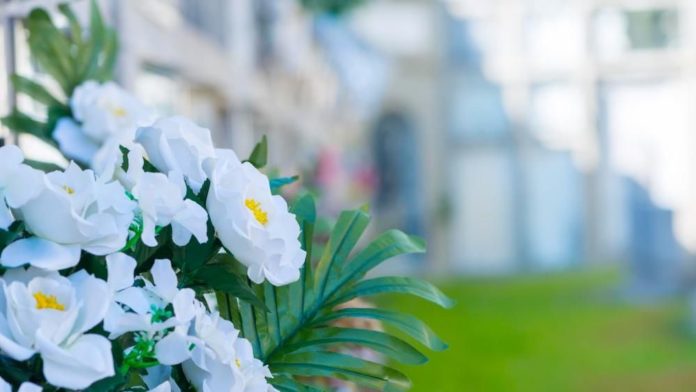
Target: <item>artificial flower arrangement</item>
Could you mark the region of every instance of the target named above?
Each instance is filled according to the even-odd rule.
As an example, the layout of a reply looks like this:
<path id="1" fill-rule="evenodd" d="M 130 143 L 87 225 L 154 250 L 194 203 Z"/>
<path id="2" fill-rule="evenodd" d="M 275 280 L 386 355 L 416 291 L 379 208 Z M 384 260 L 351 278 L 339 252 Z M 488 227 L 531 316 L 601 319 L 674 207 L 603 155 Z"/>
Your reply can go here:
<path id="1" fill-rule="evenodd" d="M 196 391 L 203 392 L 320 391 L 316 377 L 347 381 L 373 390 L 400 391 L 410 388 L 409 378 L 387 365 L 346 354 L 344 345 L 363 347 L 405 364 L 422 364 L 428 359 L 408 340 L 416 340 L 429 349 L 442 350 L 447 346 L 421 321 L 412 316 L 376 307 L 352 307 L 351 300 L 383 293 L 412 294 L 446 307 L 452 302 L 431 284 L 411 277 L 364 277 L 370 270 L 393 256 L 424 251 L 424 241 L 395 230 L 387 231 L 360 250 L 353 250 L 371 218 L 363 208 L 340 214 L 320 255 L 313 253 L 315 208 L 312 196 L 300 196 L 289 205 L 279 192 L 292 178 L 268 178 L 261 170 L 266 162 L 266 139 L 257 145 L 248 159 L 242 160 L 231 149 L 215 149 L 209 131 L 182 117 L 157 118 L 131 95 L 110 81 L 117 45 L 115 32 L 106 26 L 93 2 L 89 30 L 84 32 L 68 5 L 58 6 L 71 27 L 64 32 L 56 28 L 46 10 L 36 9 L 25 20 L 31 54 L 39 66 L 58 83 L 62 97 L 30 79 L 13 75 L 15 89 L 45 106 L 47 117 L 41 121 L 16 110 L 2 120 L 13 131 L 30 133 L 56 146 L 71 161 L 65 169 L 25 159 L 19 147 L 8 145 L 0 150 L 0 391 Z M 391 328 L 384 331 L 339 322 L 352 319 L 379 320 Z"/>

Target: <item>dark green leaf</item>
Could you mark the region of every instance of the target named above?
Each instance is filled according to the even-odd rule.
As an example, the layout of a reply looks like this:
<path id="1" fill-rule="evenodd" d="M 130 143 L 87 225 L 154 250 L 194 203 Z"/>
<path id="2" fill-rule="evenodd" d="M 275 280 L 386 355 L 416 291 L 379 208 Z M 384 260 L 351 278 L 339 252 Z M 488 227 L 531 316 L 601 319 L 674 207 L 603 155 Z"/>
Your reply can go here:
<path id="1" fill-rule="evenodd" d="M 246 279 L 239 276 L 232 266 L 227 263 L 238 262 L 227 255 L 218 255 L 214 263 L 208 264 L 195 271 L 194 282 L 198 282 L 203 286 L 213 290 L 232 295 L 242 300 L 259 307 L 266 309 L 264 303 L 247 284 Z"/>
<path id="2" fill-rule="evenodd" d="M 263 168 L 267 163 L 268 148 L 267 143 L 267 139 L 265 135 L 264 135 L 261 140 L 254 148 L 250 156 L 246 161 L 250 163 L 257 168 Z"/>
<path id="3" fill-rule="evenodd" d="M 61 171 L 64 169 L 62 167 L 54 163 L 38 161 L 29 159 L 24 159 L 24 163 L 31 167 L 44 172 Z"/>
<path id="4" fill-rule="evenodd" d="M 421 253 L 425 252 L 425 241 L 418 237 L 413 236 L 409 236 L 398 230 L 389 230 L 381 235 L 360 252 L 348 263 L 342 266 L 341 278 L 334 282 L 334 287 L 342 286 L 353 280 L 361 278 L 368 272 L 384 261 L 391 258 L 404 254 Z"/>
<path id="5" fill-rule="evenodd" d="M 329 377 L 357 383 L 357 384 L 382 391 L 396 392 L 407 391 L 410 387 L 410 381 L 401 373 L 389 367 L 343 354 L 331 352 L 307 352 L 288 355 L 277 362 L 270 364 L 273 373 L 287 374 L 312 377 Z"/>
<path id="6" fill-rule="evenodd" d="M 324 327 L 312 329 L 300 334 L 283 348 L 281 353 L 290 353 L 317 346 L 338 345 L 338 346 L 355 345 L 368 348 L 386 355 L 403 363 L 416 365 L 427 362 L 427 358 L 410 344 L 398 338 L 383 332 L 363 329 L 351 328 Z"/>
<path id="7" fill-rule="evenodd" d="M 320 296 L 325 295 L 329 281 L 332 277 L 334 266 L 345 261 L 351 251 L 357 243 L 368 224 L 370 219 L 368 214 L 360 210 L 342 212 L 333 230 L 328 243 L 318 264 L 315 273 L 316 285 Z"/>
<path id="8" fill-rule="evenodd" d="M 358 318 L 379 320 L 392 326 L 431 349 L 435 351 L 440 351 L 445 350 L 448 346 L 424 323 L 416 317 L 398 312 L 375 308 L 343 308 L 328 313 L 315 321 L 315 325 L 324 325 L 339 319 L 348 318 Z"/>
<path id="9" fill-rule="evenodd" d="M 354 298 L 369 296 L 385 293 L 398 293 L 414 295 L 422 298 L 446 308 L 450 308 L 454 305 L 454 301 L 448 297 L 433 285 L 420 279 L 403 277 L 379 277 L 359 282 L 330 302 L 334 306 L 348 301 Z"/>

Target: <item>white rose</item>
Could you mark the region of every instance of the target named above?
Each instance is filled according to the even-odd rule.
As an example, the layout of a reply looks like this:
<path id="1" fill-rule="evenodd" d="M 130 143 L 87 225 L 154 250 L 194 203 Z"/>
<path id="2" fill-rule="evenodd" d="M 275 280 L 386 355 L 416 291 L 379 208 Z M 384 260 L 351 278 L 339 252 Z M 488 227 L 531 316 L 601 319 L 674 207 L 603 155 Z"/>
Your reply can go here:
<path id="1" fill-rule="evenodd" d="M 306 255 L 299 242 L 300 229 L 294 215 L 289 212 L 287 204 L 281 196 L 271 194 L 269 179 L 248 162 L 241 163 L 231 150 L 218 151 L 219 158 L 205 162 L 211 183 L 206 205 L 211 221 L 221 241 L 241 263 L 248 267 L 248 276 L 253 282 L 260 283 L 266 279 L 274 285 L 283 285 L 297 280 Z"/>
<path id="2" fill-rule="evenodd" d="M 19 207 L 31 199 L 37 196 L 41 189 L 42 177 L 42 173 L 22 163 L 24 159 L 22 151 L 17 147 L 13 145 L 0 147 L 0 186 L 0 229 L 7 229 L 14 220 L 14 217 L 10 209 Z"/>
<path id="3" fill-rule="evenodd" d="M 61 150 L 68 156 L 84 163 L 92 164 L 94 158 L 102 148 L 111 141 L 111 144 L 127 144 L 133 140 L 135 129 L 140 126 L 149 125 L 153 119 L 152 112 L 130 94 L 113 82 L 108 82 L 101 84 L 95 81 L 87 81 L 76 88 L 70 100 L 71 109 L 76 122 L 69 118 L 61 119 L 58 123 L 53 135 Z M 107 153 L 101 151 L 101 156 Z"/>
<path id="4" fill-rule="evenodd" d="M 172 240 L 176 245 L 181 246 L 187 245 L 193 234 L 200 244 L 207 242 L 207 225 L 208 215 L 204 208 L 195 202 L 186 198 L 186 187 L 182 173 L 173 171 L 168 174 L 144 172 L 143 167 L 144 161 L 141 153 L 137 149 L 128 153 L 128 171 L 120 176 L 121 183 L 128 188 L 135 198 L 140 210 L 143 221 L 142 242 L 153 248 L 157 244 L 156 237 L 156 227 L 162 227 L 172 224 Z"/>
<path id="5" fill-rule="evenodd" d="M 41 189 L 38 195 L 15 210 L 19 218 L 23 220 L 28 231 L 36 236 L 15 241 L 5 248 L 0 256 L 0 263 L 7 267 L 16 267 L 27 263 L 44 269 L 57 270 L 75 266 L 79 260 L 81 249 L 96 255 L 105 255 L 120 250 L 126 243 L 135 205 L 126 195 L 123 187 L 117 182 L 105 183 L 96 177 L 91 170 L 82 170 L 72 162 L 64 172 L 56 171 L 42 176 Z"/>
<path id="6" fill-rule="evenodd" d="M 163 336 L 163 331 L 181 325 L 187 325 L 195 317 L 198 303 L 195 299 L 195 292 L 189 288 L 179 289 L 176 274 L 172 268 L 169 260 L 156 260 L 151 270 L 153 283 L 139 276 L 142 287 L 134 287 L 134 273 L 136 262 L 133 258 L 122 253 L 107 255 L 108 283 L 114 295 L 104 322 L 104 329 L 110 333 L 109 338 L 114 339 L 128 332 L 142 332 L 146 338 L 158 340 Z M 171 306 L 172 311 L 167 310 Z"/>
<path id="7" fill-rule="evenodd" d="M 214 156 L 215 154 L 210 131 L 197 125 L 184 117 L 175 116 L 158 120 L 152 126 L 139 128 L 137 131 L 135 140 L 143 146 L 148 156 L 149 161 L 161 172 L 166 173 L 177 171 L 184 175 L 188 184 L 195 192 L 199 192 L 200 188 L 207 178 L 202 165 L 205 160 Z"/>
<path id="8" fill-rule="evenodd" d="M 111 344 L 104 336 L 85 333 L 101 322 L 105 315 L 110 301 L 110 290 L 104 281 L 80 271 L 67 278 L 56 273 L 31 268 L 26 271 L 19 269 L 9 270 L 0 281 L 3 288 L 0 300 L 0 351 L 18 361 L 25 361 L 38 352 L 43 360 L 43 373 L 49 383 L 55 386 L 73 389 L 82 389 L 101 379 L 112 376 L 114 372 Z"/>
<path id="9" fill-rule="evenodd" d="M 220 318 L 218 314 L 210 314 L 203 312 L 198 315 L 193 326 L 191 335 L 188 342 L 189 359 L 182 363 L 182 367 L 187 378 L 199 391 L 209 392 L 218 391 L 265 392 L 275 390 L 267 383 L 267 378 L 272 377 L 270 372 L 264 364 L 253 356 L 253 350 L 248 340 L 243 338 L 238 338 L 238 332 L 229 321 Z"/>
<path id="10" fill-rule="evenodd" d="M 233 357 L 231 361 L 226 361 L 219 357 L 211 348 L 204 345 L 196 345 L 192 351 L 191 359 L 182 364 L 185 376 L 196 388 L 196 390 L 203 392 L 229 391 L 248 392 L 270 392 L 275 390 L 266 380 L 272 376 L 267 366 L 253 356 L 253 351 L 248 340 L 239 337 L 234 342 L 228 341 L 228 345 L 232 346 Z"/>

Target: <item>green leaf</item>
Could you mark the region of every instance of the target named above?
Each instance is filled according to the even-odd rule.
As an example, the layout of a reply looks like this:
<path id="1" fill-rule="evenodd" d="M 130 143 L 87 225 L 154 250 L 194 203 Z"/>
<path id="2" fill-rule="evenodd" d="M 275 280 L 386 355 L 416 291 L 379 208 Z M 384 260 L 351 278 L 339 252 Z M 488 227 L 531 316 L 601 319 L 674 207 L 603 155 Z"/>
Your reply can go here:
<path id="1" fill-rule="evenodd" d="M 310 195 L 304 195 L 297 200 L 292 206 L 291 211 L 296 217 L 301 228 L 301 235 L 300 240 L 302 247 L 306 253 L 305 263 L 300 272 L 301 274 L 300 279 L 292 284 L 288 288 L 288 314 L 292 314 L 296 318 L 305 312 L 314 294 L 313 286 L 314 282 L 312 263 L 312 244 L 314 227 L 316 219 L 316 208 L 314 198 Z"/>
<path id="2" fill-rule="evenodd" d="M 275 375 L 270 381 L 273 386 L 281 392 L 322 392 L 327 390 L 316 386 L 310 385 L 303 385 L 297 382 L 292 378 L 280 375 L 281 376 Z"/>
<path id="3" fill-rule="evenodd" d="M 78 46 L 83 43 L 83 35 L 82 28 L 77 17 L 70 7 L 67 3 L 63 3 L 58 5 L 59 11 L 65 16 L 69 23 L 70 29 L 70 37 L 73 42 Z"/>
<path id="4" fill-rule="evenodd" d="M 328 243 L 320 260 L 317 265 L 315 277 L 319 295 L 325 295 L 329 281 L 331 279 L 334 265 L 340 265 L 343 260 L 347 258 L 350 252 L 357 243 L 368 224 L 370 219 L 368 213 L 358 210 L 342 212 L 333 230 Z"/>
<path id="5" fill-rule="evenodd" d="M 64 169 L 62 167 L 54 163 L 38 161 L 29 159 L 24 159 L 24 163 L 33 168 L 44 172 L 61 171 Z"/>
<path id="6" fill-rule="evenodd" d="M 87 388 L 82 391 L 84 392 L 114 392 L 121 391 L 125 385 L 127 381 L 126 377 L 119 373 L 118 373 L 113 376 L 98 381 L 94 383 Z"/>
<path id="7" fill-rule="evenodd" d="M 312 377 L 329 377 L 356 383 L 376 390 L 392 392 L 407 391 L 410 387 L 410 382 L 406 376 L 396 370 L 380 364 L 356 358 L 348 355 L 331 352 L 306 352 L 286 356 L 270 366 L 273 373 Z"/>
<path id="8" fill-rule="evenodd" d="M 14 131 L 14 132 L 30 134 L 55 145 L 49 135 L 47 124 L 34 119 L 23 113 L 15 110 L 1 120 L 4 125 Z"/>
<path id="9" fill-rule="evenodd" d="M 0 377 L 8 382 L 18 385 L 30 379 L 34 375 L 32 369 L 26 365 L 28 365 L 27 361 L 23 362 L 19 362 L 0 354 Z"/>
<path id="10" fill-rule="evenodd" d="M 60 84 L 66 96 L 70 96 L 74 87 L 77 82 L 75 75 L 75 65 L 70 57 L 71 49 L 70 43 L 67 39 L 53 23 L 48 13 L 42 9 L 33 9 L 25 20 L 25 25 L 28 32 L 28 41 L 32 57 L 37 61 L 40 66 Z"/>
<path id="11" fill-rule="evenodd" d="M 359 282 L 348 290 L 329 303 L 336 305 L 343 303 L 355 298 L 369 296 L 386 293 L 398 293 L 414 295 L 439 305 L 444 308 L 450 308 L 454 305 L 454 301 L 433 285 L 420 279 L 403 277 L 379 277 Z"/>
<path id="12" fill-rule="evenodd" d="M 247 284 L 246 279 L 242 278 L 233 268 L 232 263 L 239 263 L 227 254 L 219 254 L 211 263 L 204 266 L 197 270 L 194 275 L 194 283 L 199 283 L 203 286 L 213 290 L 232 295 L 255 306 L 267 309 L 264 303 Z"/>
<path id="13" fill-rule="evenodd" d="M 418 237 L 413 236 L 409 236 L 398 230 L 390 230 L 382 234 L 354 257 L 350 262 L 342 266 L 341 278 L 333 283 L 336 287 L 345 285 L 350 281 L 361 278 L 369 271 L 388 259 L 404 254 L 424 253 L 426 249 L 424 240 Z"/>
<path id="14" fill-rule="evenodd" d="M 261 140 L 254 148 L 250 156 L 246 161 L 250 163 L 257 168 L 263 168 L 267 163 L 268 148 L 267 143 L 267 139 L 265 135 L 264 135 Z"/>
<path id="15" fill-rule="evenodd" d="M 317 346 L 336 345 L 342 346 L 349 345 L 357 345 L 362 347 L 366 347 L 386 355 L 403 363 L 415 365 L 426 363 L 428 358 L 408 343 L 398 338 L 383 332 L 377 331 L 353 328 L 322 327 L 311 329 L 299 335 L 284 347 L 279 353 L 287 353 L 303 350 Z"/>
<path id="16" fill-rule="evenodd" d="M 374 308 L 343 308 L 331 312 L 317 319 L 314 323 L 317 325 L 325 325 L 337 320 L 347 318 L 351 318 L 372 319 L 384 322 L 392 326 L 434 351 L 443 351 L 448 347 L 426 324 L 414 316 L 384 309 Z"/>
<path id="17" fill-rule="evenodd" d="M 105 40 L 101 65 L 95 76 L 96 79 L 104 82 L 112 79 L 118 53 L 119 46 L 118 41 L 118 37 L 115 31 L 108 29 L 105 33 Z"/>
<path id="18" fill-rule="evenodd" d="M 299 176 L 293 176 L 291 177 L 283 177 L 270 179 L 269 181 L 272 193 L 276 194 L 285 186 L 291 184 L 295 182 L 299 179 Z"/>
<path id="19" fill-rule="evenodd" d="M 56 98 L 41 85 L 29 79 L 16 74 L 11 75 L 11 81 L 13 86 L 17 92 L 25 94 L 40 103 L 50 106 L 66 106 Z"/>
<path id="20" fill-rule="evenodd" d="M 80 74 L 83 80 L 97 79 L 100 66 L 100 61 L 102 57 L 102 51 L 106 44 L 106 36 L 107 34 L 101 13 L 95 0 L 92 0 L 90 8 L 90 24 L 89 29 L 90 33 L 88 43 L 89 60 L 83 65 L 85 67 Z"/>

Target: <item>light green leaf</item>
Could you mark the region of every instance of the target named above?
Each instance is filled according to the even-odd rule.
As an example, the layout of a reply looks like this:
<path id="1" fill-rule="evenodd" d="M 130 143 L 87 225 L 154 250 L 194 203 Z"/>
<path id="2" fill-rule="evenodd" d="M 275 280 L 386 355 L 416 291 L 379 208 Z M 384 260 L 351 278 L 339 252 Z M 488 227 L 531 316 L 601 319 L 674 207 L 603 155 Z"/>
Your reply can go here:
<path id="1" fill-rule="evenodd" d="M 50 106 L 66 106 L 56 98 L 41 85 L 29 79 L 16 74 L 11 75 L 11 81 L 13 86 L 17 92 L 25 94 L 40 103 Z"/>

